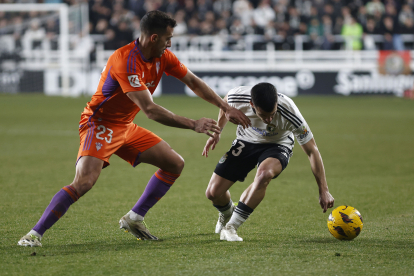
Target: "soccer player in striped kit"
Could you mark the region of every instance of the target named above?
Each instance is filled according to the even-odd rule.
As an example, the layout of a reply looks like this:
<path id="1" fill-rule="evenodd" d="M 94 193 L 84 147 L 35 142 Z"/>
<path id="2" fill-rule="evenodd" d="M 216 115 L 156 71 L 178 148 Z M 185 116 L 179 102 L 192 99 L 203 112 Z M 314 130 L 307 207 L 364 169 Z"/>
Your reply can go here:
<path id="1" fill-rule="evenodd" d="M 109 159 L 114 153 L 135 167 L 140 163 L 147 163 L 159 168 L 148 182 L 144 192 L 130 211 L 119 220 L 120 228 L 128 231 L 138 238 L 146 240 L 157 240 L 158 238 L 149 232 L 143 221 L 146 214 L 166 193 L 180 175 L 185 161 L 168 144 L 155 134 L 133 123 L 133 119 L 141 109 L 149 119 L 168 126 L 193 130 L 211 136 L 220 132 L 214 120 L 206 118 L 194 120 L 179 116 L 154 103 L 152 96 L 164 72 L 181 80 L 198 96 L 220 108 L 231 122 L 247 127 L 250 123 L 249 119 L 240 111 L 230 106 L 224 101 L 203 81 L 186 68 L 168 48 L 171 47 L 171 40 L 176 21 L 164 13 L 159 11 L 151 11 L 142 18 L 140 38 L 117 50 L 111 55 L 103 72 L 96 92 L 83 111 L 79 125 L 80 143 L 76 165 L 76 173 L 74 181 L 69 185 L 62 188 L 53 198 L 40 219 L 33 229 L 19 240 L 18 245 L 25 246 L 41 246 L 42 235 L 67 212 L 70 206 L 93 187 L 103 168 L 109 165 Z"/>
<path id="2" fill-rule="evenodd" d="M 220 239 L 230 241 L 242 241 L 243 239 L 237 235 L 237 229 L 245 221 L 264 198 L 268 184 L 284 170 L 289 162 L 294 145 L 294 136 L 307 155 L 319 189 L 319 203 L 324 212 L 334 206 L 334 199 L 329 192 L 322 159 L 310 129 L 305 120 L 292 100 L 286 96 L 277 92 L 275 87 L 269 83 L 260 83 L 252 87 L 242 86 L 230 90 L 225 99 L 229 104 L 243 112 L 251 121 L 251 126 L 245 129 L 240 124 L 237 129 L 237 136 L 230 149 L 219 161 L 208 185 L 206 195 L 212 202 L 219 212 L 219 218 L 214 232 L 220 233 Z M 236 207 L 233 203 L 228 190 L 236 181 L 243 181 L 247 175 L 257 164 L 257 171 L 254 181 L 243 193 Z M 215 133 L 207 141 L 202 154 L 207 157 L 209 150 L 215 148 L 220 139 L 220 133 Z M 225 114 L 220 111 L 218 121 L 218 128 L 223 129 L 227 122 Z"/>

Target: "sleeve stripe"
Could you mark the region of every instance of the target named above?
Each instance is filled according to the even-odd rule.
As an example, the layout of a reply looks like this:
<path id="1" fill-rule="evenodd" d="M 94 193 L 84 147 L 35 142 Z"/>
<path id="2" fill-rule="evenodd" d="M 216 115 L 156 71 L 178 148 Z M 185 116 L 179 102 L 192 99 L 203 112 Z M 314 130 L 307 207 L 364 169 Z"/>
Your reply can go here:
<path id="1" fill-rule="evenodd" d="M 229 100 L 231 98 L 245 99 L 249 99 L 250 101 L 251 97 L 252 96 L 243 95 L 228 95 Z"/>
<path id="2" fill-rule="evenodd" d="M 127 73 L 131 73 L 133 72 L 133 68 L 135 68 L 135 59 L 138 52 L 136 48 L 136 47 L 132 49 L 129 54 L 127 64 Z"/>
<path id="3" fill-rule="evenodd" d="M 302 123 L 302 122 L 299 117 L 298 117 L 294 114 L 281 105 L 279 104 L 278 103 L 278 108 L 279 108 L 287 114 L 290 115 L 300 126 Z"/>
<path id="4" fill-rule="evenodd" d="M 239 100 L 241 101 L 233 100 L 229 100 L 228 103 L 250 103 L 250 101 L 245 101 Z"/>
<path id="5" fill-rule="evenodd" d="M 300 124 L 298 125 L 297 121 L 296 121 L 288 115 L 285 113 L 280 109 L 278 109 L 277 112 L 278 112 L 289 121 L 297 128 L 301 125 Z"/>

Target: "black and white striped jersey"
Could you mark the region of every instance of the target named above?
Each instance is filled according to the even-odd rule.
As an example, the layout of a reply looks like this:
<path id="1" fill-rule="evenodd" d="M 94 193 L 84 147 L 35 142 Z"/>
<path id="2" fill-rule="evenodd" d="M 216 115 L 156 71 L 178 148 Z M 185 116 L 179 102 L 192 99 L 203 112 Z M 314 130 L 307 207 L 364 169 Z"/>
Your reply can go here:
<path id="1" fill-rule="evenodd" d="M 278 93 L 278 103 L 277 112 L 270 125 L 265 123 L 254 113 L 250 104 L 251 96 L 250 97 L 251 86 L 240 86 L 229 91 L 228 96 L 228 104 L 242 111 L 251 121 L 252 126 L 244 130 L 240 124 L 237 128 L 237 139 L 243 140 L 247 142 L 256 143 L 274 143 L 286 146 L 287 147 L 292 150 L 294 145 L 294 136 L 300 145 L 305 144 L 313 138 L 313 135 L 308 125 L 295 104 L 290 98 L 282 94 Z"/>

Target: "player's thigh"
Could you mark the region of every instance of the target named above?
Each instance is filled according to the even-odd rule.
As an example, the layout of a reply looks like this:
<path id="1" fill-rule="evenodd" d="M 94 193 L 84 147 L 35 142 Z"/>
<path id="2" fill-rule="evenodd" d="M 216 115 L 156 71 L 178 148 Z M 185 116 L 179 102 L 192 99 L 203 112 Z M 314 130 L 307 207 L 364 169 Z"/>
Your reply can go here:
<path id="1" fill-rule="evenodd" d="M 109 158 L 123 145 L 124 141 L 124 135 L 127 128 L 127 125 L 112 124 L 107 122 L 91 121 L 84 125 L 80 126 L 79 130 L 80 140 L 80 145 L 78 153 L 77 162 L 78 163 L 81 157 L 88 156 L 92 156 L 104 161 L 103 166 L 105 167 L 109 165 Z"/>
<path id="2" fill-rule="evenodd" d="M 213 174 L 208 185 L 206 193 L 207 197 L 212 198 L 219 197 L 225 194 L 235 182 L 224 178 L 220 176 L 215 173 L 213 173 Z"/>
<path id="3" fill-rule="evenodd" d="M 169 144 L 162 140 L 157 144 L 142 153 L 139 159 L 141 162 L 153 165 L 163 170 L 173 173 L 180 174 L 184 166 L 184 159 L 176 152 L 169 146 Z"/>
<path id="4" fill-rule="evenodd" d="M 287 166 L 289 162 L 292 152 L 285 147 L 277 145 L 264 145 L 265 148 L 259 157 L 258 167 L 257 171 L 256 176 L 266 174 L 273 174 L 272 179 L 277 178 L 280 174 Z"/>
<path id="5" fill-rule="evenodd" d="M 177 153 L 164 141 L 160 137 L 148 130 L 133 124 L 128 128 L 128 130 L 125 143 L 115 154 L 128 162 L 135 167 L 141 162 L 150 164 L 172 173 L 180 173 L 184 165 L 184 161 L 181 156 Z"/>
<path id="6" fill-rule="evenodd" d="M 76 190 L 79 194 L 81 196 L 89 190 L 96 182 L 102 170 L 103 164 L 104 166 L 104 161 L 95 157 L 91 156 L 82 156 L 78 161 L 76 165 L 76 172 L 74 180 L 72 185 Z"/>
<path id="7" fill-rule="evenodd" d="M 273 157 L 269 157 L 262 161 L 257 170 L 255 178 L 256 180 L 260 178 L 264 180 L 269 180 L 275 178 L 282 172 L 283 168 L 281 163 L 280 160 Z"/>
<path id="8" fill-rule="evenodd" d="M 258 162 L 258 157 L 260 156 L 261 150 L 257 145 L 236 139 L 233 142 L 232 146 L 229 151 L 225 153 L 216 166 L 214 173 L 226 179 L 234 182 L 239 181 L 243 182 L 245 178 L 251 170 L 255 167 Z"/>

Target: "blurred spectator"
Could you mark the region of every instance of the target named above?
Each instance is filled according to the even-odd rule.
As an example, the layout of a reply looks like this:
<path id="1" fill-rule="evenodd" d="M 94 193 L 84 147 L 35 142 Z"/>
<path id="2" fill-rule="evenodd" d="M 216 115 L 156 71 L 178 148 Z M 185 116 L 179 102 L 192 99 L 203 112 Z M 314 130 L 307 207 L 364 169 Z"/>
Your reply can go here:
<path id="1" fill-rule="evenodd" d="M 396 33 L 396 29 L 397 27 L 394 22 L 395 22 L 391 16 L 385 16 L 383 20 L 383 33 L 384 37 L 383 50 L 400 50 L 398 51 L 404 50 L 404 46 L 401 40 L 401 37 L 399 33 Z"/>
<path id="2" fill-rule="evenodd" d="M 414 20 L 414 13 L 412 8 L 407 4 L 403 5 L 403 6 L 398 18 L 401 25 L 404 25 L 406 21 L 407 18 L 412 18 L 410 19 Z"/>
<path id="3" fill-rule="evenodd" d="M 343 19 L 340 15 L 339 17 L 336 17 L 333 31 L 334 35 L 340 35 L 342 33 L 343 23 Z"/>
<path id="4" fill-rule="evenodd" d="M 368 14 L 365 6 L 360 6 L 358 10 L 357 19 L 357 20 L 362 26 L 366 26 L 368 18 Z"/>
<path id="5" fill-rule="evenodd" d="M 89 20 L 93 22 L 94 26 L 99 20 L 100 19 L 104 19 L 108 20 L 111 18 L 112 10 L 112 6 L 109 1 L 107 2 L 103 0 L 93 0 L 89 2 Z"/>
<path id="6" fill-rule="evenodd" d="M 92 30 L 92 34 L 101 34 L 101 35 L 105 34 L 105 33 L 108 28 L 109 24 L 107 20 L 102 18 L 103 19 L 99 19 L 94 29 Z"/>
<path id="7" fill-rule="evenodd" d="M 363 37 L 363 41 L 364 49 L 367 50 L 375 50 L 377 49 L 373 35 L 379 34 L 380 32 L 379 28 L 378 28 L 376 23 L 374 19 L 373 18 L 369 18 L 367 21 L 367 22 L 363 29 L 364 32 Z"/>
<path id="8" fill-rule="evenodd" d="M 334 29 L 332 20 L 330 16 L 326 14 L 322 18 L 322 23 L 323 41 L 321 47 L 321 49 L 326 50 L 332 50 L 335 40 L 333 32 L 333 28 Z"/>
<path id="9" fill-rule="evenodd" d="M 232 8 L 232 1 L 230 0 L 215 0 L 213 4 L 213 9 L 216 14 L 220 14 L 224 11 L 230 11 Z"/>
<path id="10" fill-rule="evenodd" d="M 385 11 L 385 9 L 383 3 L 379 0 L 372 0 L 366 4 L 367 13 L 374 16 L 379 13 L 381 16 Z"/>
<path id="11" fill-rule="evenodd" d="M 254 11 L 252 3 L 251 3 L 247 0 L 234 0 L 232 8 L 234 16 L 240 18 L 241 22 L 245 27 L 254 25 L 253 24 L 253 13 Z"/>
<path id="12" fill-rule="evenodd" d="M 160 10 L 165 12 L 171 15 L 172 16 L 174 16 L 180 8 L 180 6 L 177 0 L 166 0 L 164 4 L 160 7 Z"/>
<path id="13" fill-rule="evenodd" d="M 187 25 L 185 21 L 185 12 L 182 10 L 178 10 L 175 15 L 174 17 L 175 21 L 176 19 L 177 25 L 174 29 L 174 35 L 178 36 L 183 35 L 185 35 L 187 32 Z"/>
<path id="14" fill-rule="evenodd" d="M 310 37 L 311 48 L 316 50 L 319 49 L 322 43 L 321 40 L 321 38 L 323 34 L 322 25 L 321 27 L 319 20 L 316 18 L 312 18 L 308 26 L 308 34 Z"/>
<path id="15" fill-rule="evenodd" d="M 57 50 L 58 48 L 58 36 L 59 30 L 58 25 L 55 19 L 52 18 L 47 20 L 45 29 L 46 33 L 46 37 L 48 42 L 48 44 L 47 48 L 53 50 Z"/>
<path id="16" fill-rule="evenodd" d="M 241 39 L 243 34 L 244 35 L 246 30 L 245 26 L 242 24 L 240 19 L 236 18 L 235 18 L 232 23 L 229 29 L 230 35 L 230 36 L 232 40 L 229 44 L 229 47 L 234 50 L 244 50 L 245 46 L 243 41 L 245 40 Z"/>
<path id="17" fill-rule="evenodd" d="M 275 14 L 274 10 L 270 7 L 270 1 L 268 0 L 261 0 L 258 6 L 253 12 L 253 18 L 254 24 L 256 28 L 256 32 L 260 34 L 264 34 L 264 29 L 268 24 L 269 22 L 274 20 L 275 18 Z"/>
<path id="18" fill-rule="evenodd" d="M 194 16 L 196 13 L 196 9 L 195 5 L 194 0 L 184 0 L 184 9 L 186 13 L 186 18 L 189 22 L 190 18 L 193 18 L 193 14 Z"/>
<path id="19" fill-rule="evenodd" d="M 24 49 L 27 50 L 42 49 L 42 45 L 44 40 L 46 37 L 46 32 L 44 28 L 40 26 L 40 21 L 37 19 L 32 19 L 31 24 L 30 22 L 30 27 L 24 34 L 22 40 Z"/>
<path id="20" fill-rule="evenodd" d="M 187 34 L 191 36 L 201 35 L 200 34 L 200 28 L 198 20 L 194 17 L 192 17 L 188 22 Z"/>
<path id="21" fill-rule="evenodd" d="M 104 49 L 107 50 L 114 50 L 118 49 L 118 44 L 116 40 L 116 34 L 114 30 L 110 28 L 105 31 L 105 36 Z"/>
<path id="22" fill-rule="evenodd" d="M 401 33 L 406 34 L 414 34 L 414 19 L 410 17 L 407 17 L 402 27 L 401 28 Z"/>
<path id="23" fill-rule="evenodd" d="M 363 34 L 363 30 L 361 25 L 352 17 L 351 17 L 347 20 L 346 20 L 343 26 L 342 30 L 342 34 L 345 40 L 345 48 L 348 50 L 361 50 L 362 46 L 361 39 Z"/>
<path id="24" fill-rule="evenodd" d="M 293 7 L 289 7 L 288 16 L 288 20 L 290 29 L 294 32 L 298 30 L 299 28 L 300 22 L 302 21 L 297 9 L 296 8 L 292 6 Z M 313 9 L 316 11 L 317 11 L 314 7 Z"/>
<path id="25" fill-rule="evenodd" d="M 133 33 L 131 29 L 130 29 L 127 21 L 120 21 L 117 27 L 116 32 L 116 39 L 118 44 L 118 48 L 122 47 L 128 44 L 132 41 L 134 40 Z"/>
<path id="26" fill-rule="evenodd" d="M 212 5 L 210 0 L 197 0 L 197 6 L 196 4 L 198 15 L 198 19 L 199 17 L 200 21 L 204 21 L 206 16 L 207 12 L 212 11 Z"/>

